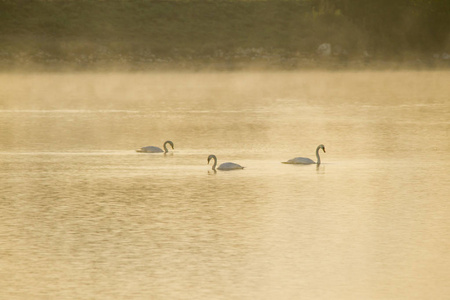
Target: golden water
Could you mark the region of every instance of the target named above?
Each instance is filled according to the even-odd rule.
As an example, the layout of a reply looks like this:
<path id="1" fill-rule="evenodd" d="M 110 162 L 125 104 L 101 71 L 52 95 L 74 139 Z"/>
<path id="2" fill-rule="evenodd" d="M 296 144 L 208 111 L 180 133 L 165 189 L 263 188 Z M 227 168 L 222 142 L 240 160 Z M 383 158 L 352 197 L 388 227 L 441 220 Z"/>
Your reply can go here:
<path id="1" fill-rule="evenodd" d="M 306 72 L 302 73 L 195 73 L 102 74 L 0 74 L 0 296 L 5 299 L 446 299 L 450 293 L 450 98 L 450 72 Z M 216 154 L 220 163 L 232 161 L 245 166 L 245 170 L 213 173 L 206 161 L 208 154 Z M 280 163 L 296 156 L 315 158 L 315 148 L 324 143 L 327 153 L 321 153 L 322 165 L 286 165 Z M 168 155 L 136 153 L 134 149 L 151 145 L 161 147 L 165 140 L 173 140 L 176 149 Z"/>

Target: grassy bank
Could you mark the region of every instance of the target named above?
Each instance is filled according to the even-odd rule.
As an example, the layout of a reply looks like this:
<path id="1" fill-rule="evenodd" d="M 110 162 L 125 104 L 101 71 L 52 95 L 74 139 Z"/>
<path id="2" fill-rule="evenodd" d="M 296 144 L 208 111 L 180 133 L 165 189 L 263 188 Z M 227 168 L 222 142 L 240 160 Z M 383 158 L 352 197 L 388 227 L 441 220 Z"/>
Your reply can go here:
<path id="1" fill-rule="evenodd" d="M 373 52 L 369 35 L 337 10 L 331 14 L 318 10 L 313 1 L 286 0 L 282 1 L 150 1 L 140 0 L 118 1 L 80 0 L 74 1 L 62 0 L 46 1 L 33 0 L 29 1 L 0 1 L 0 69 L 13 68 L 112 68 L 150 69 L 155 67 L 184 68 L 241 68 L 247 66 L 283 68 L 310 68 L 319 66 L 356 66 L 383 61 L 416 62 L 419 56 L 427 65 L 433 65 L 434 61 L 429 53 L 403 52 L 391 58 L 381 51 Z M 324 43 L 329 43 L 332 47 L 331 55 L 318 55 L 317 48 Z"/>

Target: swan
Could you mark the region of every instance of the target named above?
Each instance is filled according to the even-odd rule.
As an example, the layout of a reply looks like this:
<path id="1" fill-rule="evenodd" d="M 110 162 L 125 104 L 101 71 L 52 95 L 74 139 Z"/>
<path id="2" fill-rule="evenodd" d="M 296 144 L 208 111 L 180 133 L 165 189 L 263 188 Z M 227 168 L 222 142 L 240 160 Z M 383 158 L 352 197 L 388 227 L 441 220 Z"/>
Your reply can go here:
<path id="1" fill-rule="evenodd" d="M 303 157 L 297 157 L 292 159 L 291 159 L 286 162 L 282 162 L 282 163 L 287 164 L 316 164 L 312 159 Z M 322 144 L 320 144 L 316 149 L 317 165 L 319 165 L 321 162 L 319 154 L 319 150 L 322 149 L 324 153 L 326 153 L 325 148 L 326 147 Z"/>
<path id="2" fill-rule="evenodd" d="M 227 170 L 231 170 L 244 169 L 244 167 L 243 167 L 238 164 L 230 162 L 228 162 L 221 164 L 218 168 L 218 170 L 227 171 Z M 212 167 L 212 170 L 216 171 L 215 170 L 217 163 L 217 158 L 216 156 L 211 154 L 211 155 L 208 156 L 207 162 L 209 165 L 210 160 L 213 159 L 214 161 L 214 163 Z"/>
<path id="3" fill-rule="evenodd" d="M 168 140 L 168 141 L 165 142 L 163 146 L 164 150 L 164 151 L 160 148 L 159 147 L 151 146 L 143 147 L 135 151 L 137 152 L 154 153 L 160 153 L 162 152 L 167 153 L 168 151 L 167 146 L 165 145 L 170 144 L 172 148 L 173 149 L 174 149 L 174 145 L 173 142 Z"/>

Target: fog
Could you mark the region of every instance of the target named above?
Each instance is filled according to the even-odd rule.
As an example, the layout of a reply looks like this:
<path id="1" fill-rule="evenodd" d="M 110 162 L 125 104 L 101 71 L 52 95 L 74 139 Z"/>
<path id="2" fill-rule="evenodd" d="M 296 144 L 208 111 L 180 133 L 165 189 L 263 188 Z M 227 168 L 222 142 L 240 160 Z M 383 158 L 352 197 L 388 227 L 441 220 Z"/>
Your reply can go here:
<path id="1" fill-rule="evenodd" d="M 301 92 L 302 101 L 312 104 L 321 104 L 332 103 L 338 99 L 346 99 L 357 104 L 388 104 L 393 99 L 409 99 L 410 104 L 432 101 L 445 102 L 449 90 L 445 83 L 449 75 L 448 71 L 390 71 L 334 72 L 318 71 L 296 72 L 257 72 L 242 71 L 238 72 L 193 72 L 97 73 L 6 73 L 0 74 L 0 109 L 82 109 L 94 107 L 98 109 L 139 109 L 151 105 L 161 105 L 161 101 L 166 103 L 167 109 L 186 109 L 184 99 L 197 99 L 198 102 L 190 103 L 192 109 L 201 109 L 206 102 L 223 100 L 220 104 L 224 107 L 245 107 L 245 102 L 240 99 L 249 97 L 262 101 L 266 99 L 289 98 Z M 416 95 L 427 95 L 417 99 Z"/>

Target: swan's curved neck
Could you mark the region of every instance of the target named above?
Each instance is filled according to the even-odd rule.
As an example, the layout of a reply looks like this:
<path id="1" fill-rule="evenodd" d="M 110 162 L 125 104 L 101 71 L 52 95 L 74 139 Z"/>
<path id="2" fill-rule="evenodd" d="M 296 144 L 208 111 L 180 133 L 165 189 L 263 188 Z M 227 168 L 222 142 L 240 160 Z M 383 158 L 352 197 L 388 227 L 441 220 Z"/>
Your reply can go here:
<path id="1" fill-rule="evenodd" d="M 216 156 L 212 156 L 213 161 L 214 159 L 214 165 L 213 163 L 212 170 L 214 170 L 215 171 L 217 163 L 217 159 Z"/>
<path id="2" fill-rule="evenodd" d="M 316 152 L 317 164 L 319 165 L 321 162 L 319 153 L 320 147 L 317 147 Z"/>
<path id="3" fill-rule="evenodd" d="M 164 150 L 164 153 L 168 153 L 168 151 L 167 146 L 168 142 L 165 142 L 163 146 Z"/>

